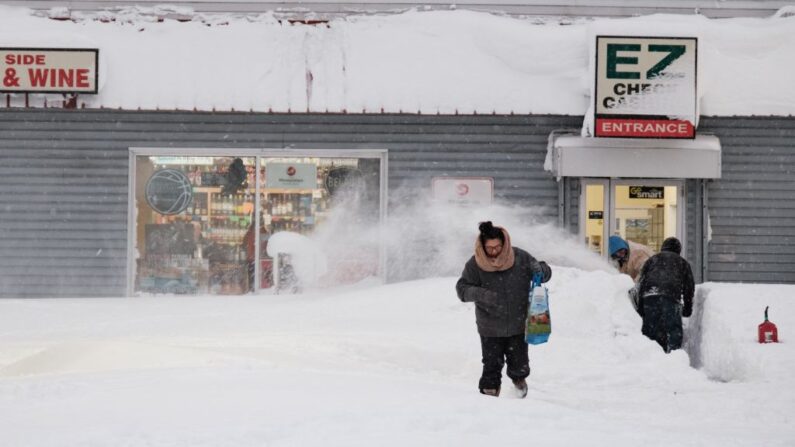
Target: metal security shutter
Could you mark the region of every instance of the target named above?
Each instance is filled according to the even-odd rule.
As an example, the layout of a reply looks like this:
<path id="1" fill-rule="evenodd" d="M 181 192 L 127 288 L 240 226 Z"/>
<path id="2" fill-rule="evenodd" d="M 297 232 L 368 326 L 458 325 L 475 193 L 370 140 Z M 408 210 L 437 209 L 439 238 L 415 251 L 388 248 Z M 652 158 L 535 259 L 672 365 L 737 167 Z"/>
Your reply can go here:
<path id="1" fill-rule="evenodd" d="M 709 223 L 711 230 L 708 258 L 708 281 L 738 281 L 768 283 L 795 283 L 795 179 L 795 118 L 742 117 L 738 118 L 704 118 L 700 128 L 720 136 L 723 149 L 722 179 L 708 182 Z"/>
<path id="2" fill-rule="evenodd" d="M 4 192 L 0 200 L 0 296 L 15 297 L 78 296 L 124 296 L 126 289 L 126 271 L 128 147 L 303 148 L 389 149 L 389 191 L 401 189 L 414 194 L 429 194 L 432 176 L 494 176 L 496 198 L 525 206 L 540 207 L 551 221 L 557 219 L 557 183 L 543 168 L 548 135 L 553 129 L 578 127 L 582 117 L 538 116 L 452 116 L 216 113 L 89 110 L 5 109 L 0 112 L 0 185 Z"/>

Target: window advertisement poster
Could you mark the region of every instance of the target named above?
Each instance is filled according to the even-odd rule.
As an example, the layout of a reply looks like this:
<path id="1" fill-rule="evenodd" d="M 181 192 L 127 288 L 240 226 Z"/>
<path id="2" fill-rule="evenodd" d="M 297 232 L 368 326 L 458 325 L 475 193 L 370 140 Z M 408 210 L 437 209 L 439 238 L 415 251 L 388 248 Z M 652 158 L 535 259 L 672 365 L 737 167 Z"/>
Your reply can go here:
<path id="1" fill-rule="evenodd" d="M 99 49 L 37 48 L 0 48 L 0 92 L 41 93 L 98 93 L 98 61 Z"/>
<path id="2" fill-rule="evenodd" d="M 441 202 L 462 205 L 490 205 L 493 201 L 493 178 L 487 177 L 434 177 L 432 181 L 433 198 Z"/>
<path id="3" fill-rule="evenodd" d="M 697 119 L 697 39 L 693 37 L 652 37 L 596 36 L 594 137 L 694 139 Z"/>
<path id="4" fill-rule="evenodd" d="M 277 189 L 313 189 L 317 187 L 317 166 L 313 163 L 285 163 L 271 162 L 266 164 L 266 187 Z"/>

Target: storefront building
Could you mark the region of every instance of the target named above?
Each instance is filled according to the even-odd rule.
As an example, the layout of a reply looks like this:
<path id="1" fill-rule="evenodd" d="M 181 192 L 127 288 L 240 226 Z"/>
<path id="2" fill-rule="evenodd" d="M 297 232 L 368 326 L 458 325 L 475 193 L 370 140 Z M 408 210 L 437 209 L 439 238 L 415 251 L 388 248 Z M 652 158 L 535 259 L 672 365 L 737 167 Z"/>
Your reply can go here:
<path id="1" fill-rule="evenodd" d="M 292 261 L 274 252 L 270 237 L 282 231 L 308 236 L 327 227 L 332 210 L 346 209 L 334 231 L 384 224 L 399 200 L 430 195 L 437 179 L 458 179 L 468 191 L 467 179 L 485 180 L 493 190 L 493 201 L 540 209 L 544 218 L 565 229 L 595 252 L 606 257 L 606 239 L 614 233 L 657 250 L 664 238 L 678 236 L 698 282 L 713 281 L 795 283 L 795 120 L 790 116 L 700 116 L 696 134 L 682 139 L 582 137 L 581 129 L 588 116 L 555 114 L 514 114 L 300 113 L 21 107 L 10 100 L 0 111 L 0 202 L 0 297 L 107 297 L 149 294 L 244 294 L 290 285 L 282 269 Z M 420 276 L 387 270 L 391 253 L 375 239 L 337 249 L 324 272 L 324 285 L 348 284 L 371 276 L 394 282 Z"/>
<path id="2" fill-rule="evenodd" d="M 181 284 L 146 284 L 146 277 L 130 278 L 131 244 L 145 262 L 156 263 L 154 234 L 146 246 L 146 225 L 187 221 L 201 222 L 204 239 L 229 241 L 233 251 L 218 256 L 218 269 L 231 268 L 229 275 L 244 278 L 241 245 L 250 224 L 247 218 L 257 203 L 251 180 L 245 190 L 217 201 L 218 189 L 208 177 L 195 174 L 211 166 L 224 168 L 240 157 L 251 167 L 273 160 L 317 165 L 320 179 L 333 163 L 337 166 L 365 166 L 374 184 L 388 183 L 389 189 L 407 188 L 427 193 L 435 176 L 493 177 L 495 199 L 527 206 L 538 206 L 596 250 L 604 249 L 605 226 L 613 224 L 629 238 L 640 224 L 652 227 L 643 236 L 652 247 L 664 236 L 680 235 L 699 281 L 794 282 L 793 220 L 795 213 L 792 203 L 795 156 L 792 152 L 793 118 L 702 118 L 701 130 L 720 139 L 721 178 L 713 179 L 607 176 L 565 176 L 560 181 L 543 167 L 549 137 L 556 129 L 578 127 L 583 117 L 551 116 L 446 116 L 283 114 L 256 114 L 4 109 L 0 111 L 2 134 L 3 232 L 0 249 L 4 296 L 123 296 L 152 287 L 173 287 L 172 292 L 199 292 L 206 285 L 208 292 L 240 293 L 245 280 L 210 283 L 198 276 Z M 144 172 L 146 163 L 183 169 L 211 185 L 196 185 L 193 207 L 174 215 L 132 216 L 128 180 Z M 327 190 L 312 187 L 291 192 L 262 188 L 259 207 L 268 232 L 288 225 L 305 227 L 321 221 Z M 381 214 L 383 185 L 370 205 L 375 220 Z M 193 262 L 197 247 L 188 243 L 183 253 L 187 262 Z M 487 148 L 490 162 L 485 168 L 481 155 Z M 135 202 L 146 191 L 135 187 Z M 282 146 L 281 154 L 265 147 Z M 280 218 L 291 205 L 290 218 Z"/>

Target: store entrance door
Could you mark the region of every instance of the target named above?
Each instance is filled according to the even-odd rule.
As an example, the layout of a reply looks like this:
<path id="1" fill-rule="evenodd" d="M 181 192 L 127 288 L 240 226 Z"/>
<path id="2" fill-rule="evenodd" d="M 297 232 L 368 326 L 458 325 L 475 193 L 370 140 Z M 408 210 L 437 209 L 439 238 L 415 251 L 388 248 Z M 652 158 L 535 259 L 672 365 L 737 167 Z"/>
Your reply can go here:
<path id="1" fill-rule="evenodd" d="M 627 240 L 647 246 L 658 253 L 663 240 L 668 237 L 677 237 L 685 245 L 686 241 L 683 236 L 684 222 L 684 182 L 680 180 L 656 180 L 644 179 L 628 180 L 583 178 L 581 182 L 580 213 L 580 231 L 581 237 L 590 249 L 606 257 L 607 253 L 607 241 L 610 235 L 617 235 Z"/>

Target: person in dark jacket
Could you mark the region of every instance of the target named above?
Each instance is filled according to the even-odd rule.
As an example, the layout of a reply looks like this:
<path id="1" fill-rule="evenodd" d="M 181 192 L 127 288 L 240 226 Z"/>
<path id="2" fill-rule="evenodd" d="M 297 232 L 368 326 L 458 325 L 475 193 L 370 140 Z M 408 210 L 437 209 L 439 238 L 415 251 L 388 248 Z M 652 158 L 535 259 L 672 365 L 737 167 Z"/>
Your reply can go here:
<path id="1" fill-rule="evenodd" d="M 479 383 L 480 393 L 497 397 L 500 391 L 503 365 L 507 362 L 507 374 L 522 397 L 526 396 L 527 390 L 526 378 L 530 372 L 527 344 L 525 340 L 525 331 L 532 277 L 537 273 L 542 274 L 542 282 L 548 282 L 551 276 L 551 269 L 544 261 L 539 262 L 526 251 L 511 246 L 510 236 L 504 228 L 493 226 L 491 221 L 479 223 L 480 233 L 475 243 L 475 253 L 466 264 L 462 274 L 456 285 L 456 289 L 459 299 L 464 302 L 475 302 L 476 323 L 481 340 L 483 370 Z"/>
<path id="2" fill-rule="evenodd" d="M 682 317 L 691 317 L 692 311 L 694 288 L 694 280 L 690 264 L 680 256 L 682 246 L 678 239 L 672 237 L 666 239 L 661 246 L 661 251 L 647 260 L 642 269 L 636 286 L 639 303 L 638 311 L 643 318 L 642 333 L 659 344 L 666 353 L 681 348 L 683 341 Z"/>

